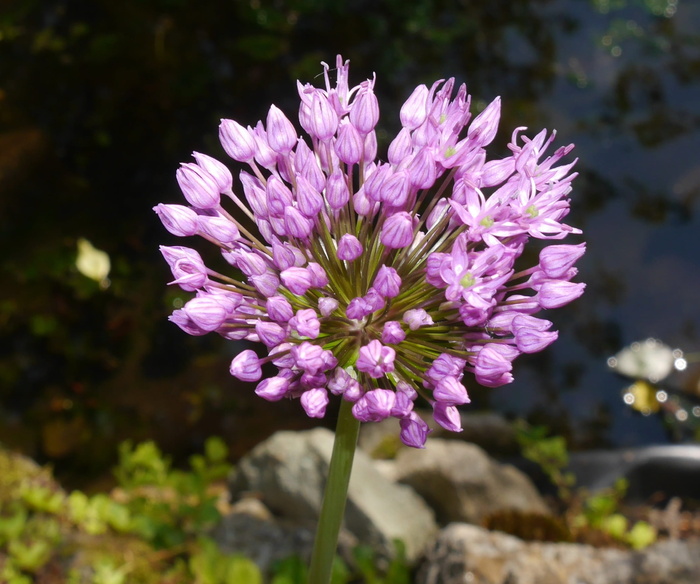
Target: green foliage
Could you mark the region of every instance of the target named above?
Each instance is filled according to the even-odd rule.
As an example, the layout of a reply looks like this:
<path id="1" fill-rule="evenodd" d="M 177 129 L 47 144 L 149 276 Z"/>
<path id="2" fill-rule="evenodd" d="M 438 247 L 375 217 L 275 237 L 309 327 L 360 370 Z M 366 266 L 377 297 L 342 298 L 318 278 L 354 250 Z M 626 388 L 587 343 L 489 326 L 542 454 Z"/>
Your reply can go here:
<path id="1" fill-rule="evenodd" d="M 575 477 L 570 473 L 563 472 L 569 461 L 566 440 L 560 436 L 547 437 L 548 428 L 540 426 L 531 426 L 521 420 L 515 426 L 517 439 L 521 447 L 522 453 L 525 458 L 539 465 L 543 471 L 557 488 L 561 499 L 565 500 L 570 497 L 570 490 L 575 482 Z"/>
<path id="2" fill-rule="evenodd" d="M 262 575 L 257 567 L 251 560 L 239 555 L 227 556 L 221 552 L 215 542 L 207 538 L 199 538 L 197 552 L 190 557 L 189 564 L 190 570 L 194 577 L 196 584 L 262 584 Z"/>
<path id="3" fill-rule="evenodd" d="M 171 461 L 162 454 L 154 442 L 148 442 L 134 446 L 129 442 L 123 443 L 119 448 L 120 462 L 114 473 L 128 501 L 128 508 L 134 516 L 132 528 L 156 547 L 169 548 L 185 544 L 189 538 L 195 537 L 216 523 L 221 518 L 217 506 L 217 494 L 210 489 L 210 485 L 225 478 L 231 468 L 226 462 L 227 448 L 219 438 L 211 438 L 206 442 L 204 455 L 195 455 L 190 458 L 191 471 L 186 472 L 171 468 Z"/>
<path id="4" fill-rule="evenodd" d="M 524 457 L 538 464 L 543 471 L 557 488 L 560 499 L 567 507 L 565 518 L 572 533 L 581 532 L 587 529 L 599 530 L 634 549 L 641 549 L 656 541 L 656 530 L 645 521 L 637 521 L 631 527 L 626 517 L 619 512 L 620 504 L 624 497 L 628 487 L 627 480 L 619 479 L 612 488 L 592 494 L 581 488 L 572 490 L 575 484 L 575 478 L 572 473 L 563 472 L 569 459 L 566 441 L 562 436 L 549 437 L 547 428 L 530 426 L 522 421 L 516 425 L 516 436 L 520 444 Z"/>
<path id="5" fill-rule="evenodd" d="M 42 571 L 60 569 L 66 584 L 219 584 L 263 584 L 263 575 L 253 561 L 240 555 L 224 553 L 207 533 L 222 517 L 217 505 L 225 492 L 224 481 L 230 470 L 226 445 L 219 438 L 209 438 L 202 453 L 190 457 L 188 470 L 175 469 L 154 442 L 124 443 L 119 447 L 119 462 L 114 472 L 118 485 L 109 493 L 87 494 L 77 490 L 67 494 L 54 482 L 50 474 L 21 458 L 2 458 L 7 454 L 0 448 L 0 581 L 10 584 L 28 584 L 41 577 Z M 396 541 L 396 560 L 382 563 L 369 547 L 356 548 L 352 569 L 336 556 L 332 573 L 331 584 L 408 584 L 409 576 L 403 544 Z M 299 557 L 290 557 L 273 566 L 270 584 L 307 584 L 307 567 Z"/>
<path id="6" fill-rule="evenodd" d="M 364 583 L 367 584 L 410 584 L 410 572 L 407 566 L 405 552 L 405 545 L 399 540 L 394 540 L 393 542 L 396 552 L 395 556 L 389 564 L 382 577 L 377 568 L 378 563 L 376 554 L 372 548 L 368 546 L 359 546 L 353 550 L 353 556 Z"/>
<path id="7" fill-rule="evenodd" d="M 300 557 L 294 556 L 276 563 L 273 569 L 275 574 L 271 581 L 271 584 L 303 584 L 307 582 L 307 567 Z M 347 580 L 333 580 L 332 576 L 332 583 L 339 582 L 344 582 Z"/>

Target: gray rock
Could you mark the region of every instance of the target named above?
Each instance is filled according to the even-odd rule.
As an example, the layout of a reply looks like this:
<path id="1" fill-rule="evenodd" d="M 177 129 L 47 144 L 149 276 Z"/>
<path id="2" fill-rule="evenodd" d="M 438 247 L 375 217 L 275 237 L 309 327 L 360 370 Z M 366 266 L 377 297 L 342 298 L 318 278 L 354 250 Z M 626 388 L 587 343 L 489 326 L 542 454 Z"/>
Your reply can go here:
<path id="1" fill-rule="evenodd" d="M 580 544 L 528 543 L 506 534 L 488 531 L 473 525 L 454 523 L 443 529 L 418 573 L 417 584 L 673 584 L 697 584 L 700 580 L 700 541 L 664 541 L 638 552 L 610 549 L 599 549 Z"/>
<path id="2" fill-rule="evenodd" d="M 242 500 L 243 505 L 236 505 L 230 514 L 225 515 L 210 534 L 224 553 L 242 554 L 254 561 L 265 575 L 269 577 L 273 563 L 297 555 L 308 565 L 314 540 L 314 526 L 301 526 L 286 522 L 276 520 L 260 501 L 248 498 Z"/>
<path id="3" fill-rule="evenodd" d="M 644 502 L 657 493 L 661 493 L 667 497 L 697 498 L 700 491 L 700 444 L 675 444 L 673 445 L 656 445 L 614 450 L 600 450 L 572 453 L 568 470 L 576 476 L 577 484 L 591 491 L 597 491 L 612 487 L 618 479 L 624 478 L 630 483 L 625 497 L 628 502 Z"/>
<path id="4" fill-rule="evenodd" d="M 255 448 L 239 462 L 230 482 L 232 501 L 246 494 L 252 494 L 261 499 L 274 515 L 303 525 L 314 524 L 318 519 L 334 438 L 333 433 L 322 428 L 305 432 L 279 432 Z M 419 496 L 409 487 L 392 483 L 375 468 L 371 459 L 358 449 L 355 456 L 350 484 L 344 526 L 357 541 L 370 546 L 385 557 L 392 557 L 394 552 L 392 540 L 399 539 L 405 543 L 408 562 L 415 561 L 437 531 L 433 513 Z"/>
<path id="5" fill-rule="evenodd" d="M 452 521 L 463 521 L 471 523 L 479 523 L 485 517 L 494 512 L 510 509 L 535 513 L 548 513 L 547 506 L 528 477 L 511 465 L 501 464 L 493 460 L 478 446 L 454 440 L 429 439 L 424 450 L 406 448 L 400 451 L 396 459 L 394 474 L 395 479 L 410 486 L 428 502 L 435 512 L 439 522 L 445 524 Z"/>

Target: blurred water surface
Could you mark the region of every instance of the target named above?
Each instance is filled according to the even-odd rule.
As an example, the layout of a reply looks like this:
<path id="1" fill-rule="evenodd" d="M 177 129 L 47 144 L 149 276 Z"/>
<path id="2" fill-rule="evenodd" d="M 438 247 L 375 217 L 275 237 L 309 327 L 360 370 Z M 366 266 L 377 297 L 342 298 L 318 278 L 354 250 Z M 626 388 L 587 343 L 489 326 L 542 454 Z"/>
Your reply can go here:
<path id="1" fill-rule="evenodd" d="M 253 125 L 273 102 L 294 118 L 298 107 L 295 80 L 321 83 L 319 61 L 333 63 L 337 52 L 350 59 L 353 84 L 377 72 L 383 147 L 398 128 L 398 108 L 416 84 L 452 76 L 467 83 L 478 110 L 499 94 L 503 97 L 502 129 L 491 154 L 502 154 L 513 127 L 557 128 L 559 145 L 574 142 L 579 159 L 570 223 L 583 228 L 589 251 L 578 267 L 589 290 L 576 304 L 552 315 L 562 336 L 544 355 L 521 359 L 513 385 L 488 392 L 471 386 L 475 410 L 488 408 L 540 422 L 570 436 L 578 446 L 635 445 L 666 441 L 669 437 L 659 417 L 641 417 L 625 407 L 619 393 L 625 382 L 608 371 L 605 359 L 630 342 L 652 336 L 687 352 L 700 351 L 700 271 L 698 202 L 700 188 L 700 2 L 687 0 L 537 0 L 378 2 L 311 0 L 188 3 L 183 0 L 81 0 L 46 2 L 12 1 L 0 14 L 0 258 L 0 440 L 56 465 L 71 477 L 99 473 L 113 461 L 116 441 L 154 437 L 177 455 L 187 454 L 211 434 L 224 435 L 237 455 L 278 428 L 310 427 L 297 403 L 266 404 L 227 373 L 229 359 L 240 347 L 215 337 L 188 338 L 165 318 L 187 296 L 164 285 L 170 276 L 156 249 L 159 243 L 175 244 L 150 210 L 157 202 L 180 202 L 173 170 L 195 150 L 222 157 L 216 138 L 219 118 L 228 117 Z M 77 242 L 83 237 L 110 257 L 109 281 L 92 281 L 76 269 Z M 689 392 L 697 391 L 698 371 L 692 367 L 674 382 Z"/>

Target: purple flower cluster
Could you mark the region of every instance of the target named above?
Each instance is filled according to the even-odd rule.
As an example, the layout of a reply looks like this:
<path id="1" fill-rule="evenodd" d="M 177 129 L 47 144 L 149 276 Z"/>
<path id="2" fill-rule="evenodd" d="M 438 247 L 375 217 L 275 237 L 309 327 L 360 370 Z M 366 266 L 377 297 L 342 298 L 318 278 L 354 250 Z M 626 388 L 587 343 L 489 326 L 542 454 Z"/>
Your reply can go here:
<path id="1" fill-rule="evenodd" d="M 221 120 L 220 141 L 228 156 L 249 168 L 240 172 L 235 194 L 232 174 L 223 163 L 198 152 L 177 171 L 177 179 L 189 206 L 161 204 L 154 208 L 168 231 L 178 236 L 199 236 L 218 246 L 232 270 L 231 276 L 208 269 L 196 250 L 186 247 L 161 247 L 175 279 L 172 283 L 197 294 L 169 318 L 192 336 L 214 331 L 227 338 L 260 342 L 268 349 L 265 357 L 246 349 L 232 360 L 230 373 L 242 381 L 258 382 L 255 392 L 268 401 L 297 396 L 309 417 L 324 417 L 330 393 L 352 402 L 356 419 L 375 422 L 392 416 L 400 420 L 402 441 L 410 446 L 422 447 L 430 430 L 412 407 L 419 394 L 432 406 L 435 421 L 451 431 L 461 431 L 457 407 L 470 401 L 462 376 L 469 371 L 480 384 L 493 387 L 512 382 L 512 361 L 520 354 L 541 351 L 558 337 L 550 322 L 532 314 L 566 304 L 581 295 L 585 284 L 571 282 L 585 244 L 545 246 L 536 266 L 516 271 L 514 266 L 529 238 L 558 240 L 581 231 L 561 222 L 568 212 L 573 163 L 559 164 L 573 146 L 561 147 L 545 156 L 555 137 L 544 131 L 528 139 L 519 127 L 513 132 L 507 158 L 487 161 L 485 148 L 495 137 L 500 115 L 498 97 L 472 120 L 469 96 L 463 84 L 454 93 L 454 79 L 417 87 L 399 111 L 402 129 L 388 147 L 387 161 L 378 161 L 376 131 L 379 109 L 372 78 L 350 89 L 348 64 L 338 57 L 335 86 L 325 65 L 325 90 L 299 83 L 299 123 L 309 138 L 299 137 L 292 122 L 273 105 L 264 124 L 244 127 L 232 120 Z M 270 362 L 279 369 L 276 376 L 262 379 L 262 364 Z M 223 206 L 222 195 L 243 213 L 236 218 Z"/>

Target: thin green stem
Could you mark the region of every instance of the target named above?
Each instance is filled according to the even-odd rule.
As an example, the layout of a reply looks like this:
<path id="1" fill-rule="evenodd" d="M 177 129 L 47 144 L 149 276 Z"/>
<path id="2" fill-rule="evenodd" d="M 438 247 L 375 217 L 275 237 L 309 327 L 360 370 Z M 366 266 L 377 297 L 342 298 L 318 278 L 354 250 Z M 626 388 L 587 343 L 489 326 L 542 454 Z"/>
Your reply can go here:
<path id="1" fill-rule="evenodd" d="M 335 556 L 339 533 L 345 510 L 347 494 L 360 425 L 360 421 L 352 415 L 352 403 L 343 400 L 340 408 L 326 486 L 312 556 L 308 584 L 329 584 L 333 560 Z"/>

